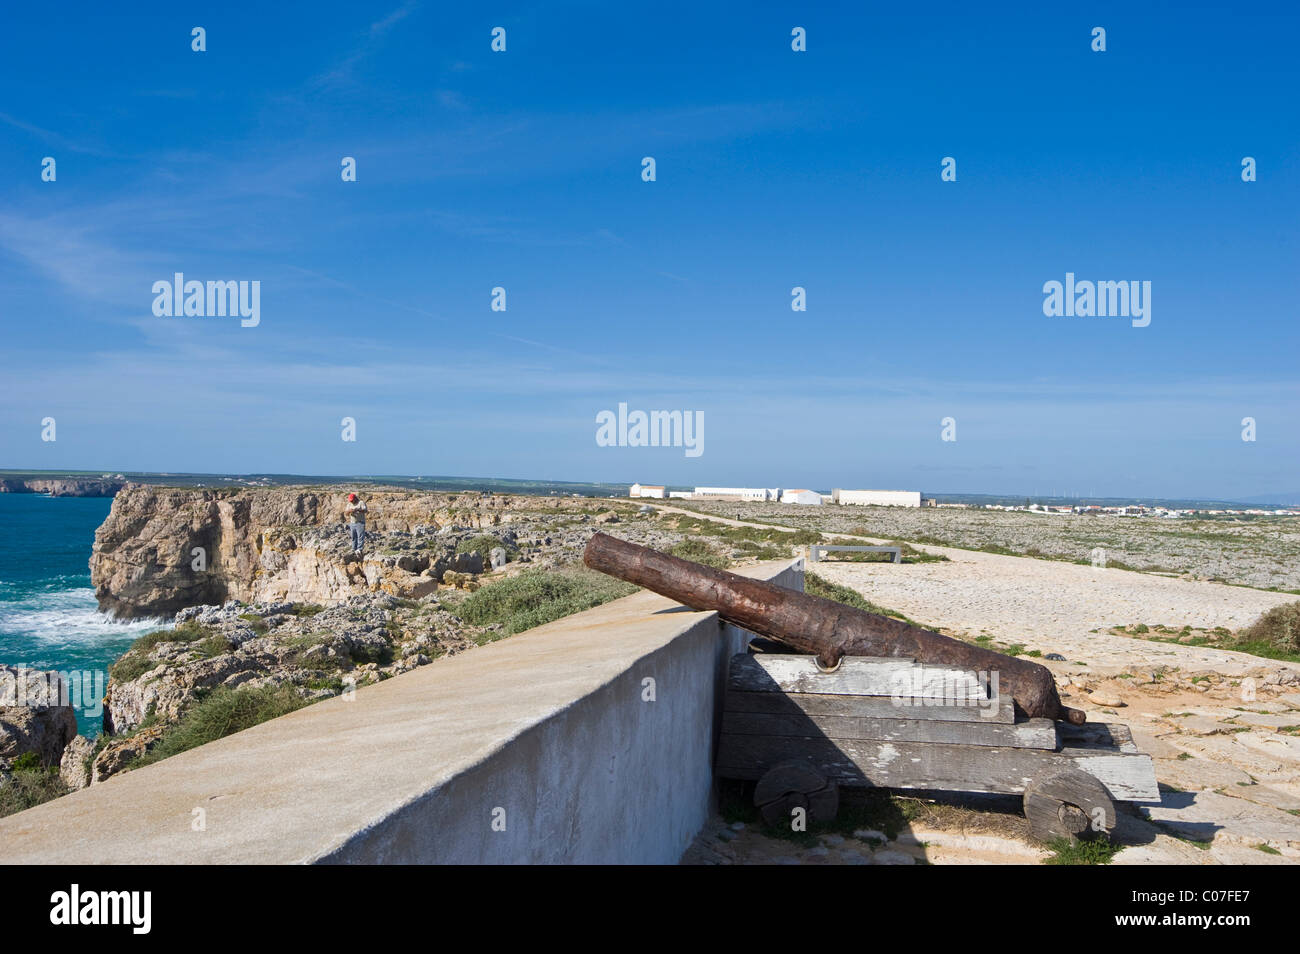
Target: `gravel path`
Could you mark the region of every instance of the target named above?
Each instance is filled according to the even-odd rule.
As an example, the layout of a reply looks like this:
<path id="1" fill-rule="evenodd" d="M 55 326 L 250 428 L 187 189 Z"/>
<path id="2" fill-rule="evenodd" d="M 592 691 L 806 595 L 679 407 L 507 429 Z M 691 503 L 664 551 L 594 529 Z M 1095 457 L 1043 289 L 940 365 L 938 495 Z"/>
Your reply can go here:
<path id="1" fill-rule="evenodd" d="M 1270 607 L 1297 600 L 1295 596 L 1215 583 L 1190 581 L 1131 571 L 927 546 L 920 549 L 947 555 L 949 562 L 910 564 L 820 562 L 810 566 L 818 575 L 859 591 L 878 604 L 902 612 L 919 623 L 971 636 L 987 633 L 1003 643 L 1012 643 L 1086 662 L 1096 670 L 1127 669 L 1142 663 L 1214 670 L 1224 675 L 1237 675 L 1261 664 L 1258 658 L 1224 650 L 1159 643 L 1093 631 L 1137 623 L 1206 629 L 1220 626 L 1235 629 L 1249 624 Z"/>

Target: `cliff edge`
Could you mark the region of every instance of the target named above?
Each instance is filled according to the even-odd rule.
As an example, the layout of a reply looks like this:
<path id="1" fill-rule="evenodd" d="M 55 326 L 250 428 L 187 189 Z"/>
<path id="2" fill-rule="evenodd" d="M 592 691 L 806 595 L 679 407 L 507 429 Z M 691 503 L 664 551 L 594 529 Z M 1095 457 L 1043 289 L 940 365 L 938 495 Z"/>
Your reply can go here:
<path id="1" fill-rule="evenodd" d="M 495 495 L 386 491 L 363 492 L 369 508 L 367 530 L 375 541 L 361 559 L 350 552 L 343 523 L 347 489 L 276 488 L 256 489 L 183 489 L 131 484 L 116 495 L 108 519 L 97 529 L 89 567 L 100 609 L 121 618 L 164 617 L 190 606 L 223 604 L 228 601 L 336 603 L 354 596 L 379 593 L 416 599 L 435 589 L 447 571 L 477 573 L 483 570 L 482 555 L 456 551 L 466 533 L 508 522 L 515 497 Z M 563 498 L 529 498 L 529 510 L 560 510 Z"/>

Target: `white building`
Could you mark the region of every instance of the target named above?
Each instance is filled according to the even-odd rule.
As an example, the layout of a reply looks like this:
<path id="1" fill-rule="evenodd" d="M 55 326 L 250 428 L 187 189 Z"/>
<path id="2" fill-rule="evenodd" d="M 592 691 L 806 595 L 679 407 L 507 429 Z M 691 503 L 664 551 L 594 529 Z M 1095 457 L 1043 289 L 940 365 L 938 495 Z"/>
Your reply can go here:
<path id="1" fill-rule="evenodd" d="M 667 494 L 669 498 L 690 499 L 692 496 L 691 492 L 687 491 L 671 491 Z"/>
<path id="2" fill-rule="evenodd" d="M 661 485 L 644 485 L 636 483 L 631 486 L 629 496 L 635 498 L 663 498 L 667 495 L 665 487 Z"/>
<path id="3" fill-rule="evenodd" d="M 824 502 L 821 494 L 807 489 L 789 489 L 784 491 L 780 499 L 782 504 L 820 505 Z"/>
<path id="4" fill-rule="evenodd" d="M 853 490 L 833 489 L 832 494 L 832 501 L 838 504 L 916 507 L 921 507 L 921 493 L 916 491 L 872 490 Z"/>
<path id="5" fill-rule="evenodd" d="M 714 487 L 696 487 L 692 497 L 699 499 L 727 499 L 753 501 L 774 501 L 780 498 L 781 492 L 780 488 L 736 488 Z"/>

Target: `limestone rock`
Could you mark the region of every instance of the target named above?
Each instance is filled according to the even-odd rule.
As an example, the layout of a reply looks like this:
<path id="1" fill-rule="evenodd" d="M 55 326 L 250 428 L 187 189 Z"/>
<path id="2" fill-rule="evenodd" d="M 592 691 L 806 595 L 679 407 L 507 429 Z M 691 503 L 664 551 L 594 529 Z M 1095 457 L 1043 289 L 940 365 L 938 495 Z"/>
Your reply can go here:
<path id="1" fill-rule="evenodd" d="M 161 739 L 164 733 L 163 726 L 153 726 L 141 730 L 132 735 L 109 740 L 93 761 L 91 773 L 91 783 L 99 783 L 119 772 L 131 761 L 153 748 Z"/>
<path id="2" fill-rule="evenodd" d="M 60 764 L 60 777 L 70 790 L 79 790 L 90 784 L 91 776 L 87 758 L 94 752 L 94 744 L 84 736 L 76 735 L 64 750 Z"/>
<path id="3" fill-rule="evenodd" d="M 228 599 L 333 602 L 375 587 L 414 599 L 423 584 L 406 584 L 405 577 L 423 572 L 420 555 L 395 555 L 386 563 L 368 550 L 362 561 L 352 561 L 343 520 L 346 493 L 292 488 L 174 488 L 129 484 L 116 495 L 109 516 L 96 533 L 90 570 L 100 609 L 125 618 L 168 616 L 188 606 L 225 603 Z M 449 525 L 469 531 L 498 526 L 508 519 L 513 502 L 508 495 L 476 495 L 379 490 L 364 493 L 369 509 L 366 531 L 383 537 L 402 536 L 413 542 L 430 543 Z M 480 554 L 455 554 L 454 549 L 441 570 L 481 573 L 483 560 Z M 568 505 L 562 498 L 538 497 L 529 499 L 529 509 L 557 511 Z"/>
<path id="4" fill-rule="evenodd" d="M 0 478 L 0 493 L 47 493 L 54 497 L 112 497 L 127 484 L 124 479 L 108 478 L 68 478 Z"/>
<path id="5" fill-rule="evenodd" d="M 46 766 L 58 765 L 66 746 L 77 733 L 76 718 L 72 706 L 66 703 L 67 692 L 59 673 L 0 665 L 0 761 L 9 762 L 26 753 L 35 753 Z"/>
<path id="6" fill-rule="evenodd" d="M 1089 701 L 1096 705 L 1113 708 L 1123 707 L 1125 704 L 1117 693 L 1113 691 L 1104 689 L 1097 689 L 1088 694 Z"/>

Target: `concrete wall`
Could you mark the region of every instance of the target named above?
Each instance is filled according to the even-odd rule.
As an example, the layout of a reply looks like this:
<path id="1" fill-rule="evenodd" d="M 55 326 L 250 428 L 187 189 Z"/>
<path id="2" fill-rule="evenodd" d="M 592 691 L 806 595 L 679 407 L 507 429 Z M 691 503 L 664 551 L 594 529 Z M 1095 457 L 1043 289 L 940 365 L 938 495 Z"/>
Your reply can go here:
<path id="1" fill-rule="evenodd" d="M 744 646 L 747 633 L 652 594 L 644 592 L 359 690 L 354 700 L 332 699 L 0 821 L 0 863 L 450 862 L 475 863 L 675 863 L 708 817 L 713 796 L 712 767 L 727 660 Z M 802 590 L 803 562 L 752 567 L 747 574 Z M 654 701 L 646 701 L 646 679 L 654 679 Z"/>

